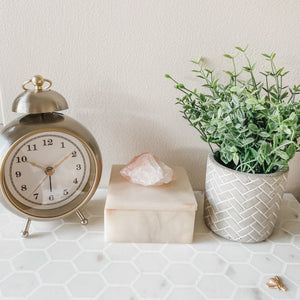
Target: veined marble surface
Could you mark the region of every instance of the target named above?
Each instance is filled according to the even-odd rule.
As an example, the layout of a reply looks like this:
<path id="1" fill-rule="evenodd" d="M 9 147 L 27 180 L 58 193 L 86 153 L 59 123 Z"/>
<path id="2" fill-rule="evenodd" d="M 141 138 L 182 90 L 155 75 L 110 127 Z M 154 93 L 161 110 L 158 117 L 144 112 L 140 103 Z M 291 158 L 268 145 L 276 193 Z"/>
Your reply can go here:
<path id="1" fill-rule="evenodd" d="M 113 165 L 107 195 L 104 215 L 105 241 L 111 242 L 162 243 L 166 242 L 171 243 L 192 243 L 193 237 L 195 218 L 195 212 L 197 208 L 197 204 L 187 173 L 183 167 L 173 167 L 174 173 L 177 179 L 171 183 L 158 186 L 143 186 L 135 184 L 129 182 L 121 176 L 120 171 L 124 166 L 120 165 Z"/>
<path id="2" fill-rule="evenodd" d="M 205 226 L 202 219 L 203 196 L 201 192 L 194 193 L 199 203 L 196 219 L 194 243 L 186 245 L 182 244 L 105 244 L 103 240 L 104 231 L 103 224 L 103 214 L 106 191 L 98 191 L 92 201 L 88 203 L 84 210 L 89 219 L 89 225 L 82 226 L 74 214 L 66 219 L 47 222 L 32 221 L 31 234 L 28 239 L 21 239 L 18 234 L 24 225 L 24 220 L 0 207 L 0 299 L 36 299 L 40 300 L 89 299 L 130 300 L 147 299 L 189 300 L 214 299 L 235 299 L 239 300 L 300 299 L 300 205 L 292 195 L 286 193 L 282 206 L 279 219 L 274 234 L 267 241 L 256 244 L 243 244 L 227 241 L 210 232 Z M 267 278 L 280 275 L 289 290 L 286 292 L 270 289 L 265 286 Z"/>

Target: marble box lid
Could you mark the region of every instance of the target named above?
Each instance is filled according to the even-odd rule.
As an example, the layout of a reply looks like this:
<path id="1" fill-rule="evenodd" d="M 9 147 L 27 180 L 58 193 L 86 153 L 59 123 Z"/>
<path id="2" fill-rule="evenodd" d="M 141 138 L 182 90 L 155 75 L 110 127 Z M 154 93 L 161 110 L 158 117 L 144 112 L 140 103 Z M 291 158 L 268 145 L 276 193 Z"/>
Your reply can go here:
<path id="1" fill-rule="evenodd" d="M 197 203 L 187 174 L 184 168 L 179 166 L 172 167 L 176 175 L 176 180 L 168 184 L 157 186 L 146 187 L 135 184 L 129 182 L 120 175 L 120 171 L 125 165 L 112 165 L 111 175 L 106 202 L 105 206 L 105 210 L 143 210 L 166 211 L 193 211 L 197 210 Z"/>

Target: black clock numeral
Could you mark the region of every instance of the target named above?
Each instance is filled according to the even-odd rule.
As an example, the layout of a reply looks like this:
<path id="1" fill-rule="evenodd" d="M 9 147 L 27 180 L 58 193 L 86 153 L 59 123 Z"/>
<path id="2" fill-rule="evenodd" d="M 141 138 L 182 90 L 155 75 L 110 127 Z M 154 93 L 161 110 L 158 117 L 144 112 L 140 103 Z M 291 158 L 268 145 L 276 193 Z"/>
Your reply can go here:
<path id="1" fill-rule="evenodd" d="M 74 184 L 78 184 L 78 179 L 76 177 L 73 181 Z"/>
<path id="2" fill-rule="evenodd" d="M 34 193 L 33 195 L 36 201 L 38 198 L 39 194 L 38 193 Z"/>
<path id="3" fill-rule="evenodd" d="M 68 195 L 68 193 L 69 193 L 67 189 L 64 189 L 63 194 L 64 195 Z"/>
<path id="4" fill-rule="evenodd" d="M 65 148 L 65 146 L 64 142 L 61 142 L 61 148 Z"/>
<path id="5" fill-rule="evenodd" d="M 20 171 L 16 171 L 15 174 L 17 178 L 21 177 L 21 172 Z"/>
<path id="6" fill-rule="evenodd" d="M 50 195 L 49 198 L 50 201 L 53 201 L 54 199 L 54 195 Z"/>
<path id="7" fill-rule="evenodd" d="M 21 187 L 21 191 L 26 191 L 27 190 L 27 186 L 26 185 L 22 185 Z"/>
<path id="8" fill-rule="evenodd" d="M 75 151 L 72 152 L 72 157 L 77 157 L 77 152 Z"/>
<path id="9" fill-rule="evenodd" d="M 27 145 L 27 151 L 37 151 L 37 147 L 36 144 L 32 144 L 34 145 Z"/>
<path id="10" fill-rule="evenodd" d="M 18 156 L 16 157 L 17 163 L 25 162 L 23 163 L 27 162 L 27 157 L 25 156 L 19 157 L 21 156 Z"/>
<path id="11" fill-rule="evenodd" d="M 76 164 L 76 170 L 81 170 L 81 164 Z"/>
<path id="12" fill-rule="evenodd" d="M 44 138 L 43 142 L 43 146 L 49 146 L 53 145 L 53 141 L 54 140 L 50 139 L 45 140 Z"/>

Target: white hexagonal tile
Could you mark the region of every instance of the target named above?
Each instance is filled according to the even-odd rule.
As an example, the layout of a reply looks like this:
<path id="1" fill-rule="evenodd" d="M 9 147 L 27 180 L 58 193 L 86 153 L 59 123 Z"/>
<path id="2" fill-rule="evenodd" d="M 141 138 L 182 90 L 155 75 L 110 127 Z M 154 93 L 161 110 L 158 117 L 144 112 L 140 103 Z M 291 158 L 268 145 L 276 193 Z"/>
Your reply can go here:
<path id="1" fill-rule="evenodd" d="M 139 295 L 143 298 L 147 298 L 164 299 L 165 296 L 169 290 L 171 286 L 169 282 L 162 276 L 157 274 L 142 274 L 139 278 L 134 284 L 133 286 L 136 290 Z"/>
<path id="2" fill-rule="evenodd" d="M 79 239 L 79 245 L 85 250 L 102 250 L 106 245 L 106 243 L 104 241 L 104 237 L 103 233 L 93 232 L 87 232 L 83 237 Z"/>
<path id="3" fill-rule="evenodd" d="M 272 234 L 269 238 L 269 240 L 273 241 L 275 243 L 290 243 L 292 239 L 293 236 L 283 228 L 279 227 L 277 228 L 275 228 L 274 232 Z"/>
<path id="4" fill-rule="evenodd" d="M 31 234 L 26 238 L 22 239 L 23 245 L 24 243 L 25 248 L 30 249 L 42 249 L 47 248 L 52 245 L 55 241 L 55 238 L 52 232 L 37 232 Z"/>
<path id="5" fill-rule="evenodd" d="M 86 252 L 86 251 L 82 253 L 74 260 L 74 263 L 78 269 L 78 270 L 83 271 L 99 271 L 103 269 L 109 262 L 103 253 L 97 251 L 91 252 Z"/>
<path id="6" fill-rule="evenodd" d="M 6 277 L 12 273 L 12 268 L 9 262 L 5 260 L 4 261 L 0 261 L 0 280 L 1 280 Z"/>
<path id="7" fill-rule="evenodd" d="M 0 240 L 0 259 L 9 259 L 15 256 L 23 250 L 23 248 L 20 241 L 8 240 Z"/>
<path id="8" fill-rule="evenodd" d="M 227 266 L 227 264 L 221 257 L 216 254 L 203 253 L 199 253 L 195 258 L 193 261 L 193 263 L 201 272 L 206 273 L 220 273 L 224 271 Z"/>
<path id="9" fill-rule="evenodd" d="M 133 262 L 136 266 L 141 272 L 162 272 L 168 263 L 168 262 L 160 253 L 152 252 L 143 252 L 138 255 Z"/>
<path id="10" fill-rule="evenodd" d="M 295 236 L 294 239 L 293 243 L 296 247 L 300 249 L 300 236 Z"/>
<path id="11" fill-rule="evenodd" d="M 208 251 L 208 252 L 212 251 L 216 251 L 217 249 L 220 245 L 219 239 L 221 239 L 217 236 L 212 234 L 195 234 L 194 237 L 194 242 L 190 245 L 197 251 Z"/>
<path id="12" fill-rule="evenodd" d="M 285 271 L 285 275 L 296 284 L 300 287 L 300 264 L 288 264 Z"/>
<path id="13" fill-rule="evenodd" d="M 1 291 L 3 296 L 12 297 L 20 297 L 24 298 L 24 297 L 38 286 L 38 281 L 36 277 L 33 273 L 27 273 L 19 272 L 13 274 L 6 279 L 1 283 Z"/>
<path id="14" fill-rule="evenodd" d="M 39 251 L 27 250 L 17 255 L 13 260 L 13 264 L 16 270 L 22 270 L 24 271 L 35 270 L 47 263 L 48 260 L 44 252 L 45 251 Z"/>
<path id="15" fill-rule="evenodd" d="M 143 251 L 159 251 L 166 245 L 159 243 L 140 243 L 138 244 L 134 244 L 137 248 Z"/>
<path id="16" fill-rule="evenodd" d="M 69 296 L 64 286 L 41 286 L 27 299 L 30 300 L 52 300 L 56 299 L 58 300 L 69 299 Z"/>
<path id="17" fill-rule="evenodd" d="M 235 293 L 234 296 L 233 300 L 253 300 L 257 299 L 266 300 L 271 300 L 271 298 L 258 288 L 239 287 Z"/>
<path id="18" fill-rule="evenodd" d="M 285 206 L 281 206 L 280 210 L 278 214 L 278 218 L 281 220 L 291 220 L 297 218 L 298 216 L 297 210 L 293 209 L 295 208 Z"/>
<path id="19" fill-rule="evenodd" d="M 247 262 L 250 258 L 250 252 L 240 244 L 236 243 L 225 243 L 227 244 L 222 244 L 218 250 L 218 253 L 229 262 Z"/>
<path id="20" fill-rule="evenodd" d="M 228 278 L 229 278 L 237 284 L 239 285 L 254 286 L 256 285 L 259 280 L 260 276 L 260 273 L 253 268 L 253 267 L 248 264 L 230 264 L 225 274 L 226 274 Z"/>
<path id="21" fill-rule="evenodd" d="M 76 213 L 73 213 L 63 218 L 63 222 L 66 223 L 67 223 L 79 224 L 84 225 L 80 223 L 80 220 Z M 83 210 L 82 212 L 85 217 L 86 217 L 86 214 Z"/>
<path id="22" fill-rule="evenodd" d="M 88 225 L 82 225 L 79 223 L 77 224 L 65 224 L 58 228 L 55 232 L 56 237 L 61 240 L 76 240 L 78 239 L 85 233 L 85 229 L 83 227 Z"/>
<path id="23" fill-rule="evenodd" d="M 20 218 L 19 220 L 13 222 L 13 221 L 10 222 L 5 225 L 1 228 L 0 235 L 1 239 L 8 240 L 12 240 L 20 239 L 20 233 L 24 228 L 24 221 L 20 222 Z"/>
<path id="24" fill-rule="evenodd" d="M 300 263 L 300 251 L 296 247 L 289 245 L 276 245 L 273 253 L 275 255 L 284 261 L 288 263 Z"/>
<path id="25" fill-rule="evenodd" d="M 53 231 L 63 224 L 63 220 L 61 219 L 55 219 L 57 220 L 45 221 L 32 221 L 31 224 L 31 228 L 30 226 L 31 231 L 35 234 L 41 232 L 45 232 L 49 231 L 51 232 Z"/>
<path id="26" fill-rule="evenodd" d="M 71 263 L 62 261 L 52 261 L 40 269 L 39 273 L 42 280 L 45 283 L 63 284 L 64 283 L 75 274 L 76 271 Z"/>
<path id="27" fill-rule="evenodd" d="M 295 210 L 296 213 L 300 213 L 299 205 L 299 201 L 295 200 L 295 198 L 291 198 L 290 200 L 292 201 L 288 201 L 288 202 L 287 206 Z"/>
<path id="28" fill-rule="evenodd" d="M 262 286 L 263 291 L 268 295 L 272 297 L 272 299 L 290 299 L 288 300 L 294 299 L 292 300 L 297 299 L 297 286 L 289 280 L 284 276 L 280 276 L 287 289 L 285 292 L 274 289 L 269 288 L 264 284 L 267 283 L 269 280 L 270 276 L 264 276 L 261 282 L 263 283 Z"/>
<path id="29" fill-rule="evenodd" d="M 175 287 L 167 298 L 167 300 L 185 300 L 183 299 L 190 300 L 204 300 L 205 298 L 202 294 L 193 287 Z"/>
<path id="30" fill-rule="evenodd" d="M 112 287 L 112 286 L 105 289 L 105 290 L 98 299 L 99 300 L 116 300 L 120 299 L 137 300 L 139 299 L 131 287 L 120 287 L 116 286 Z"/>
<path id="31" fill-rule="evenodd" d="M 88 224 L 86 225 L 89 232 L 93 231 L 98 232 L 104 232 L 104 218 L 102 217 L 90 217 L 88 221 Z"/>
<path id="32" fill-rule="evenodd" d="M 264 273 L 270 274 L 268 273 L 280 274 L 284 266 L 282 262 L 275 257 L 268 254 L 253 254 L 252 258 L 250 263 L 260 271 Z"/>
<path id="33" fill-rule="evenodd" d="M 242 244 L 243 246 L 244 247 L 252 252 L 259 252 L 263 253 L 268 252 L 272 249 L 273 245 L 274 244 L 270 241 L 268 240 L 257 243 L 253 243 L 245 244 L 247 243 Z"/>
<path id="34" fill-rule="evenodd" d="M 12 222 L 11 221 L 11 220 L 9 216 L 5 214 L 1 216 L 0 221 L 0 228 L 5 227 Z"/>
<path id="35" fill-rule="evenodd" d="M 116 284 L 129 284 L 135 280 L 138 274 L 137 270 L 133 267 L 133 265 L 129 263 L 118 262 L 116 263 L 111 263 L 102 273 L 105 278 L 109 283 Z"/>
<path id="36" fill-rule="evenodd" d="M 81 298 L 86 299 L 92 296 L 94 300 L 94 298 L 100 291 L 104 289 L 105 285 L 105 284 L 102 278 L 97 274 L 91 274 L 86 273 L 82 274 L 77 274 L 67 285 L 68 288 L 73 297 L 83 297 Z"/>
<path id="37" fill-rule="evenodd" d="M 202 293 L 206 295 L 209 298 L 218 298 L 227 299 L 231 297 L 231 296 L 234 292 L 235 287 L 233 283 L 228 279 L 225 277 L 221 275 L 204 275 L 200 280 L 198 286 Z"/>
<path id="38" fill-rule="evenodd" d="M 134 258 L 137 254 L 139 251 L 136 247 L 130 244 L 114 243 L 113 243 L 109 245 L 105 250 L 106 255 L 112 260 L 130 260 Z"/>
<path id="39" fill-rule="evenodd" d="M 184 285 L 194 285 L 197 281 L 199 278 L 199 274 L 195 268 L 191 265 L 182 263 L 178 264 L 179 263 L 174 263 L 168 267 L 165 273 L 165 274 L 169 280 L 175 284 Z"/>
<path id="40" fill-rule="evenodd" d="M 174 261 L 182 261 L 186 262 L 191 260 L 193 257 L 195 253 L 195 252 L 192 247 L 182 244 L 169 244 L 163 249 L 163 253 L 167 259 Z"/>
<path id="41" fill-rule="evenodd" d="M 80 252 L 80 249 L 75 241 L 57 241 L 57 242 L 47 249 L 47 251 L 50 257 L 55 260 L 70 260 L 76 255 Z"/>
<path id="42" fill-rule="evenodd" d="M 296 235 L 300 235 L 300 221 L 287 221 L 282 223 L 282 228 L 283 228 L 290 233 Z"/>

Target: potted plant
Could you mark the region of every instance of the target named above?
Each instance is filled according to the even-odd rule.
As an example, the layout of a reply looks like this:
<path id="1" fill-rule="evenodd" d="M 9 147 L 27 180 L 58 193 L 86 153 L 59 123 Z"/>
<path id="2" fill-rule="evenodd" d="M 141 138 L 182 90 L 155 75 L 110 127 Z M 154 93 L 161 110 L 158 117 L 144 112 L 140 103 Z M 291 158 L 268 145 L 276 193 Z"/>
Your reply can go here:
<path id="1" fill-rule="evenodd" d="M 207 165 L 204 210 L 204 218 L 208 227 L 217 234 L 227 239 L 244 242 L 257 242 L 267 239 L 273 231 L 288 175 L 288 162 L 293 157 L 300 147 L 297 141 L 300 135 L 300 103 L 296 101 L 296 97 L 300 92 L 300 85 L 291 88 L 283 85 L 283 79 L 287 73 L 283 68 L 277 68 L 274 62 L 275 54 L 262 54 L 270 64 L 270 71 L 260 72 L 263 80 L 257 80 L 258 75 L 255 71 L 255 65 L 250 62 L 245 49 L 236 46 L 237 53 L 233 55 L 223 55 L 232 61 L 233 71 L 224 71 L 228 76 L 228 82 L 222 84 L 213 71 L 204 67 L 202 58 L 198 61 L 192 61 L 198 68 L 192 71 L 202 80 L 201 90 L 187 88 L 184 84 L 178 82 L 169 75 L 164 75 L 176 83 L 175 88 L 182 92 L 183 96 L 175 102 L 180 105 L 183 116 L 199 133 L 202 140 L 208 143 L 212 153 L 208 156 Z M 238 70 L 236 62 L 238 54 L 242 55 L 247 65 Z"/>

